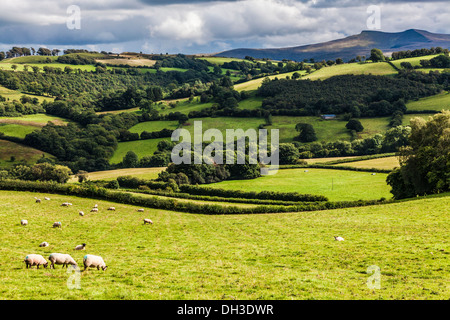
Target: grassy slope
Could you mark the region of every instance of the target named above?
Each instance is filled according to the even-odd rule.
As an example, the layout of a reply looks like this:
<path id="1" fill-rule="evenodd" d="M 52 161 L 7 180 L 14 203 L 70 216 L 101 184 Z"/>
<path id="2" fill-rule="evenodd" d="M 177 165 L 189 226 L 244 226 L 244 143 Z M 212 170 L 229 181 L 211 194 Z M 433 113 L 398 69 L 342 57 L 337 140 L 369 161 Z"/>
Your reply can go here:
<path id="1" fill-rule="evenodd" d="M 386 158 L 382 158 L 366 160 L 339 164 L 335 166 L 346 166 L 358 168 L 366 168 L 387 169 L 391 170 L 393 169 L 400 166 L 399 164 L 398 157 L 384 157 Z"/>
<path id="2" fill-rule="evenodd" d="M 33 164 L 42 157 L 42 155 L 53 158 L 54 157 L 44 152 L 33 148 L 12 142 L 4 140 L 0 140 L 0 168 L 7 168 L 13 165 L 23 161 L 29 164 Z M 17 159 L 13 162 L 9 161 L 12 155 Z"/>
<path id="3" fill-rule="evenodd" d="M 35 194 L 29 193 L 0 191 L 0 223 L 2 248 L 0 252 L 1 294 L 3 299 L 83 299 L 87 300 L 100 299 L 247 299 L 251 300 L 314 299 L 447 299 L 450 294 L 448 260 L 450 237 L 448 208 L 450 204 L 450 197 L 436 198 L 381 206 L 314 212 L 268 215 L 205 216 L 149 209 L 143 214 L 136 213 L 136 207 L 115 204 L 116 212 L 104 211 L 112 204 L 100 201 L 64 196 L 51 195 L 52 200 L 39 205 L 34 203 Z M 93 269 L 81 274 L 79 290 L 68 289 L 67 284 L 73 273 L 58 266 L 54 269 L 25 269 L 24 258 L 29 253 L 42 254 L 46 259 L 51 252 L 70 253 L 80 265 L 85 254 L 95 254 L 103 256 L 108 266 L 105 272 Z M 366 271 L 372 264 L 381 267 L 381 290 L 369 289 L 366 284 L 370 276 Z M 78 210 L 88 211 L 97 202 L 102 211 L 81 217 L 77 214 Z M 83 242 L 87 243 L 86 251 L 73 251 L 74 246 Z M 62 221 L 63 229 L 51 229 L 53 221 Z M 148 217 L 154 221 L 152 226 L 142 224 L 142 219 Z M 73 207 L 65 208 L 59 207 L 64 200 L 73 203 Z M 28 227 L 20 226 L 19 219 L 29 219 Z M 50 247 L 39 248 L 38 243 L 48 240 Z M 342 235 L 345 242 L 334 241 L 333 235 Z"/>
<path id="4" fill-rule="evenodd" d="M 364 64 L 354 63 L 348 64 L 336 65 L 329 67 L 325 67 L 306 76 L 301 79 L 319 80 L 323 80 L 337 75 L 352 74 L 357 75 L 361 74 L 384 75 L 393 75 L 397 73 L 393 67 L 387 63 L 383 62 L 384 63 L 362 63 Z"/>
<path id="5" fill-rule="evenodd" d="M 427 56 L 417 57 L 401 59 L 392 61 L 392 62 L 397 68 L 401 68 L 401 63 L 404 62 L 410 62 L 413 67 L 418 66 L 420 66 L 420 61 L 423 60 L 430 60 L 439 55 L 429 55 Z"/>
<path id="6" fill-rule="evenodd" d="M 60 125 L 67 123 L 67 120 L 58 117 L 50 116 L 43 114 L 36 114 L 32 115 L 27 115 L 20 117 L 0 117 L 0 131 L 7 135 L 15 137 L 24 138 L 28 134 L 34 131 L 39 129 L 50 121 Z"/>
<path id="7" fill-rule="evenodd" d="M 2 86 L 0 86 L 0 95 L 7 99 L 8 100 L 9 99 L 10 101 L 17 100 L 19 101 L 23 94 L 24 95 L 33 98 L 37 98 L 41 103 L 45 100 L 49 101 L 50 102 L 54 100 L 54 98 L 48 97 L 37 96 L 28 94 L 24 94 L 19 91 L 13 90 L 8 89 Z"/>
<path id="8" fill-rule="evenodd" d="M 249 191 L 265 191 L 298 192 L 304 194 L 318 194 L 327 196 L 330 200 L 335 201 L 378 199 L 382 197 L 391 198 L 390 188 L 386 183 L 386 174 L 377 174 L 373 176 L 367 172 L 360 172 L 339 170 L 317 169 L 286 169 L 284 170 L 279 170 L 277 174 L 250 180 L 232 180 L 208 185 L 207 187 L 229 189 L 239 189 Z M 369 183 L 370 188 L 366 188 Z"/>
<path id="9" fill-rule="evenodd" d="M 234 89 L 237 91 L 249 91 L 256 90 L 259 88 L 266 77 L 255 79 L 250 81 L 234 85 Z M 285 73 L 276 75 L 268 76 L 269 79 L 279 78 L 280 79 L 287 77 L 287 76 L 290 77 L 296 72 L 302 75 L 306 74 L 306 72 L 304 71 L 295 71 L 293 72 Z"/>
<path id="10" fill-rule="evenodd" d="M 127 169 L 121 169 L 104 171 L 92 172 L 88 173 L 88 179 L 93 181 L 96 180 L 103 180 L 108 181 L 113 180 L 120 176 L 131 176 L 136 177 L 142 179 L 156 179 L 161 171 L 165 170 L 165 168 L 129 168 Z M 69 182 L 74 183 L 72 182 L 77 182 L 77 178 L 74 175 Z"/>
<path id="11" fill-rule="evenodd" d="M 163 129 L 169 129 L 174 130 L 178 128 L 178 121 L 149 121 L 147 122 L 143 122 L 136 125 L 129 129 L 130 132 L 135 133 L 142 133 L 143 131 L 152 132 L 160 131 Z"/>
<path id="12" fill-rule="evenodd" d="M 450 92 L 443 92 L 443 93 L 433 96 L 420 99 L 417 101 L 412 101 L 407 104 L 407 109 L 412 111 L 431 110 L 440 111 L 444 109 L 450 109 Z"/>
<path id="13" fill-rule="evenodd" d="M 155 139 L 141 140 L 126 142 L 122 142 L 118 143 L 118 147 L 115 152 L 113 156 L 110 160 L 110 163 L 114 163 L 113 164 L 121 162 L 124 157 L 129 150 L 134 151 L 138 155 L 139 159 L 145 156 L 151 156 L 157 149 L 157 145 L 159 141 L 166 140 L 170 140 L 170 138 L 162 138 L 160 139 Z"/>

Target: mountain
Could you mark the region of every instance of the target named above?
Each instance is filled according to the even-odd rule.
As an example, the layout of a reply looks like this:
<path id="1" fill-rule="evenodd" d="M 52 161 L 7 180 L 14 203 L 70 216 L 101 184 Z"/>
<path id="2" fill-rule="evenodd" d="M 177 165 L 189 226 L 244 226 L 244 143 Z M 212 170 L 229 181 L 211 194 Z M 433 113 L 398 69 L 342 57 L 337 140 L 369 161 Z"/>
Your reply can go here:
<path id="1" fill-rule="evenodd" d="M 287 59 L 291 60 L 300 61 L 313 58 L 317 61 L 341 58 L 347 61 L 359 55 L 369 57 L 371 48 L 378 48 L 382 50 L 385 55 L 389 55 L 393 52 L 406 50 L 410 50 L 435 47 L 450 48 L 450 35 L 444 34 L 435 34 L 423 30 L 411 29 L 403 32 L 395 33 L 391 33 L 376 31 L 363 31 L 359 34 L 340 39 L 322 43 L 294 47 L 282 48 L 258 49 L 248 49 L 244 48 L 225 51 L 217 54 L 214 56 L 225 57 L 243 58 L 249 56 L 256 58 L 267 58 L 277 60 Z"/>

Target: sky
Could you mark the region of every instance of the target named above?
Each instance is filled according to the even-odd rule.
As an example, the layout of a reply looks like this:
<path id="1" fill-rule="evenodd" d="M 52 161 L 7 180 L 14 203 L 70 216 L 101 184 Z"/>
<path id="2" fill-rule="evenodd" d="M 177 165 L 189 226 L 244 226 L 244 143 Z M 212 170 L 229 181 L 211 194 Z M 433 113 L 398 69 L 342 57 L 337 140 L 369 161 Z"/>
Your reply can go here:
<path id="1" fill-rule="evenodd" d="M 400 32 L 412 28 L 425 30 L 436 33 L 450 33 L 450 11 L 449 0 L 431 1 L 399 0 L 232 0 L 211 1 L 207 0 L 59 0 L 0 0 L 0 50 L 9 50 L 12 46 L 45 47 L 52 49 L 83 48 L 90 50 L 120 53 L 126 51 L 150 53 L 179 53 L 192 54 L 213 53 L 238 48 L 268 48 L 289 47 L 317 43 L 342 38 L 359 33 L 364 30 L 377 30 L 387 32 Z"/>

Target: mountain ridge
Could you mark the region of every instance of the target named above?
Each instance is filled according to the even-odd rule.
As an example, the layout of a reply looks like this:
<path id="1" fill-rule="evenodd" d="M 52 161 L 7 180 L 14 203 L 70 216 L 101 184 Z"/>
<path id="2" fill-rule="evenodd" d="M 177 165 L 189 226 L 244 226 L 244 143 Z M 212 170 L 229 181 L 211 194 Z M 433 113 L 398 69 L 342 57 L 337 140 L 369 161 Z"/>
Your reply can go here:
<path id="1" fill-rule="evenodd" d="M 450 49 L 450 35 L 446 34 L 431 33 L 425 30 L 415 29 L 409 29 L 402 32 L 385 32 L 373 30 L 364 30 L 359 34 L 349 36 L 341 39 L 337 39 L 326 42 L 318 43 L 307 45 L 278 48 L 252 49 L 253 48 L 239 48 L 221 52 L 215 55 L 219 57 L 242 58 L 249 56 L 256 58 L 267 58 L 277 60 L 281 60 L 285 59 L 292 60 L 301 61 L 305 59 L 326 60 L 341 58 L 347 61 L 358 56 L 369 56 L 371 48 L 377 48 L 382 50 L 387 56 L 393 52 L 435 47 L 440 47 Z"/>

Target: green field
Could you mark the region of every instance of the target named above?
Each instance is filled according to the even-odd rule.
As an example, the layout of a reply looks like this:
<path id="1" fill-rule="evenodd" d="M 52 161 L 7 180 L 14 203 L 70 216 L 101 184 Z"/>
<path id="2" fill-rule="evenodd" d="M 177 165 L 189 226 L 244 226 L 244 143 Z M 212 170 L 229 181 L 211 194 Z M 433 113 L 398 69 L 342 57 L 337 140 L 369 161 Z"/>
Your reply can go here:
<path id="1" fill-rule="evenodd" d="M 27 115 L 20 117 L 0 117 L 0 131 L 6 135 L 14 137 L 23 138 L 28 134 L 36 130 L 40 129 L 49 122 L 52 122 L 58 125 L 63 125 L 67 123 L 67 120 L 58 117 L 45 115 L 46 114 L 35 114 L 31 115 Z"/>
<path id="2" fill-rule="evenodd" d="M 433 96 L 420 99 L 417 101 L 412 101 L 407 103 L 407 109 L 410 111 L 416 111 L 429 110 L 440 111 L 445 109 L 450 110 L 450 92 L 443 92 L 443 93 Z"/>
<path id="3" fill-rule="evenodd" d="M 111 159 L 110 158 L 110 163 L 113 164 L 121 162 L 128 151 L 134 151 L 138 155 L 139 159 L 145 156 L 152 156 L 157 149 L 157 145 L 160 141 L 165 140 L 170 140 L 170 138 L 162 138 L 160 139 L 153 139 L 132 141 L 126 142 L 122 142 L 118 143 L 118 147 L 115 151 Z"/>
<path id="4" fill-rule="evenodd" d="M 173 130 L 177 129 L 179 125 L 177 121 L 150 121 L 146 122 L 142 122 L 136 125 L 129 129 L 130 132 L 135 133 L 142 133 L 143 131 L 152 132 L 160 131 L 164 129 L 169 129 Z"/>
<path id="5" fill-rule="evenodd" d="M 234 89 L 237 91 L 251 91 L 256 90 L 259 88 L 266 77 L 263 77 L 259 78 L 242 83 L 234 85 Z M 292 77 L 292 75 L 296 72 L 302 75 L 306 75 L 306 71 L 295 71 L 293 72 L 285 73 L 269 76 L 267 77 L 272 80 L 276 78 L 281 79 L 288 77 Z"/>
<path id="6" fill-rule="evenodd" d="M 439 55 L 427 55 L 429 56 L 424 56 L 418 57 L 408 58 L 396 60 L 392 61 L 392 62 L 396 67 L 400 69 L 401 67 L 401 63 L 404 62 L 410 62 L 413 67 L 417 66 L 421 66 L 420 63 L 421 60 L 430 60 Z"/>
<path id="7" fill-rule="evenodd" d="M 44 152 L 27 146 L 4 140 L 0 140 L 0 168 L 8 168 L 16 164 L 20 163 L 24 163 L 33 164 L 43 156 L 43 155 L 48 158 L 54 158 L 54 157 Z M 15 157 L 15 161 L 11 163 L 11 156 Z"/>
<path id="8" fill-rule="evenodd" d="M 225 63 L 227 62 L 238 61 L 238 62 L 245 61 L 251 63 L 252 63 L 251 61 L 242 59 L 235 58 L 217 57 L 208 56 L 206 57 L 197 57 L 197 59 L 201 59 L 220 66 Z"/>
<path id="9" fill-rule="evenodd" d="M 48 97 L 38 96 L 27 94 L 25 94 L 19 91 L 13 90 L 8 89 L 0 85 L 0 95 L 10 101 L 17 100 L 18 102 L 23 95 L 27 96 L 31 98 L 37 98 L 41 103 L 45 100 L 49 102 L 55 101 L 54 100 L 54 98 Z"/>
<path id="10" fill-rule="evenodd" d="M 297 192 L 303 194 L 312 194 L 323 195 L 327 197 L 332 201 L 367 200 L 385 198 L 391 198 L 390 188 L 386 183 L 387 174 L 377 173 L 375 176 L 368 172 L 361 172 L 340 170 L 320 169 L 303 169 L 286 169 L 280 170 L 275 175 L 269 176 L 264 176 L 256 179 L 246 180 L 230 180 L 208 185 L 208 187 L 235 190 L 256 191 L 254 192 L 268 191 L 291 192 Z M 370 184 L 370 188 L 366 187 Z"/>
<path id="11" fill-rule="evenodd" d="M 447 299 L 450 293 L 448 262 L 450 236 L 448 208 L 450 204 L 450 196 L 380 206 L 313 212 L 261 215 L 208 216 L 147 209 L 145 213 L 138 214 L 133 206 L 114 204 L 116 212 L 105 211 L 112 203 L 68 196 L 50 195 L 51 200 L 40 204 L 35 203 L 34 196 L 44 197 L 44 194 L 0 191 L 0 228 L 6 231 L 1 233 L 0 270 L 2 277 L 0 289 L 3 299 L 82 300 L 195 299 L 248 300 L 359 299 Z M 81 267 L 84 254 L 102 255 L 109 268 L 105 271 L 91 269 L 80 274 L 79 289 L 70 289 L 76 274 L 70 269 L 26 269 L 23 260 L 30 253 L 42 254 L 46 259 L 51 252 L 69 253 Z M 380 289 L 367 288 L 368 268 L 375 265 L 381 269 Z M 100 212 L 94 215 L 88 212 L 95 202 L 99 204 Z M 81 243 L 86 243 L 86 251 L 73 251 L 74 247 Z M 152 218 L 154 225 L 143 225 L 142 218 Z M 62 221 L 62 229 L 51 228 L 54 221 Z M 73 207 L 63 208 L 59 205 L 65 201 L 73 202 Z M 20 219 L 27 219 L 30 223 L 27 227 L 20 226 Z M 37 247 L 43 241 L 49 242 L 51 246 L 44 248 Z M 333 241 L 336 234 L 345 238 L 344 242 Z M 83 217 L 78 216 L 79 209 L 88 213 Z"/>
<path id="12" fill-rule="evenodd" d="M 379 169 L 383 169 L 392 170 L 396 167 L 400 167 L 398 157 L 392 156 L 394 157 L 388 157 L 366 160 L 358 161 L 346 163 L 338 164 L 335 166 L 342 166 L 360 168 Z"/>
<path id="13" fill-rule="evenodd" d="M 328 67 L 324 67 L 302 78 L 302 79 L 319 80 L 324 80 L 333 76 L 350 74 L 357 75 L 365 74 L 380 75 L 393 75 L 397 73 L 393 67 L 385 62 L 380 63 L 353 63 L 337 65 L 332 66 Z"/>
<path id="14" fill-rule="evenodd" d="M 104 171 L 92 172 L 88 173 L 88 179 L 93 181 L 98 180 L 102 180 L 107 181 L 114 180 L 120 176 L 131 176 L 136 177 L 140 179 L 152 180 L 157 178 L 159 173 L 166 168 L 160 167 L 162 168 L 134 168 L 120 169 Z M 69 182 L 73 183 L 78 181 L 74 175 Z"/>
<path id="15" fill-rule="evenodd" d="M 40 130 L 41 127 L 31 126 L 33 125 L 28 125 L 12 124 L 0 123 L 0 132 L 8 136 L 16 137 L 21 138 L 25 138 L 26 135 L 36 130 Z"/>

